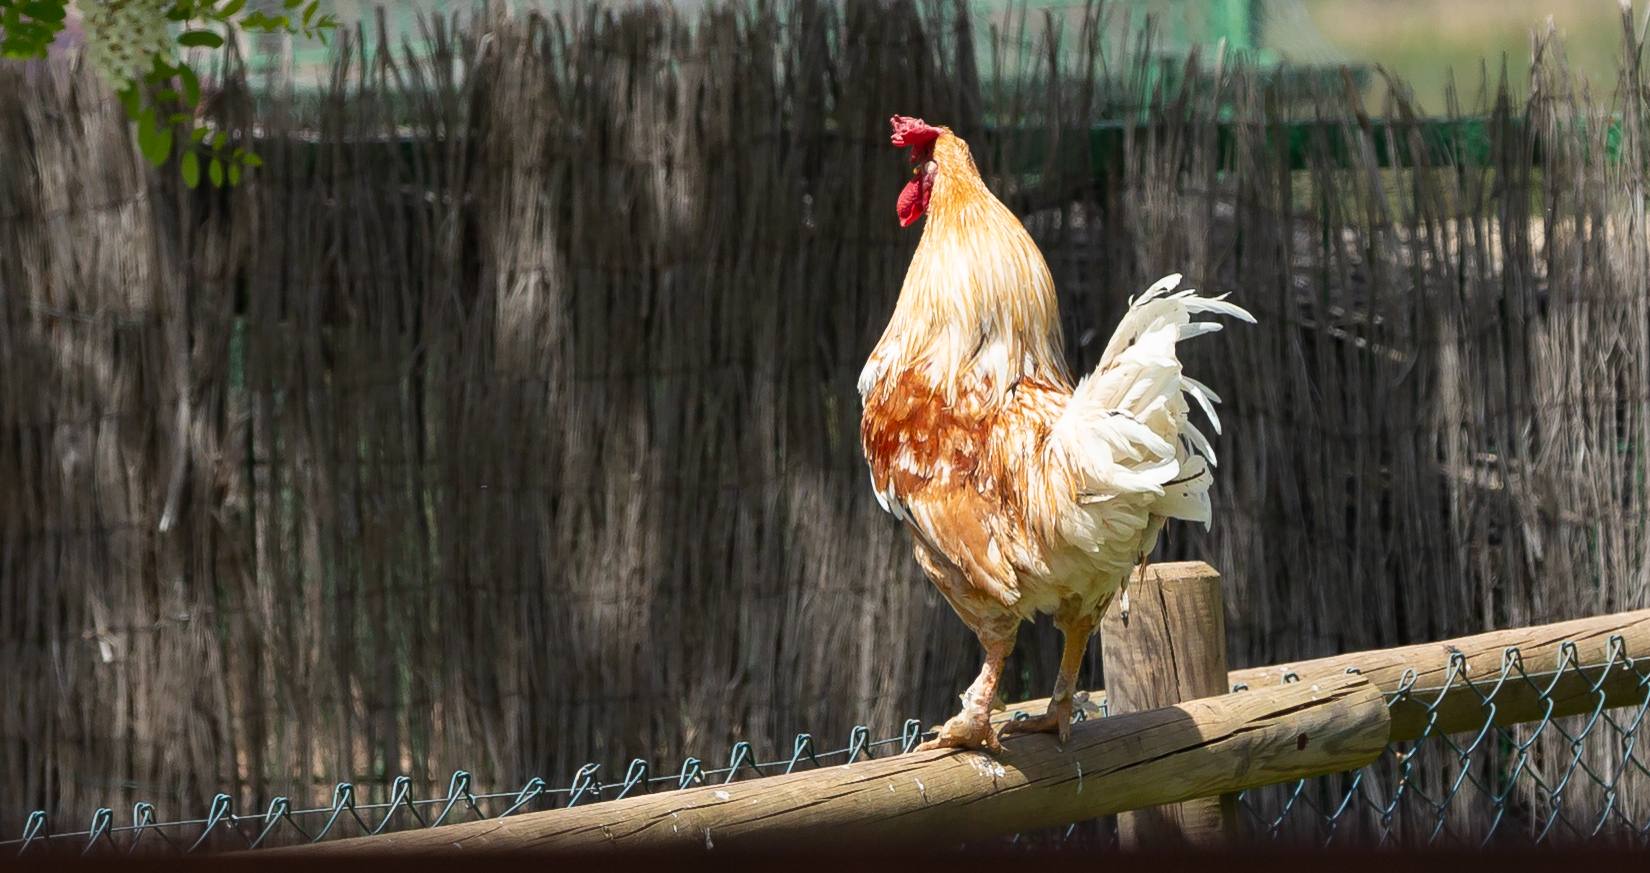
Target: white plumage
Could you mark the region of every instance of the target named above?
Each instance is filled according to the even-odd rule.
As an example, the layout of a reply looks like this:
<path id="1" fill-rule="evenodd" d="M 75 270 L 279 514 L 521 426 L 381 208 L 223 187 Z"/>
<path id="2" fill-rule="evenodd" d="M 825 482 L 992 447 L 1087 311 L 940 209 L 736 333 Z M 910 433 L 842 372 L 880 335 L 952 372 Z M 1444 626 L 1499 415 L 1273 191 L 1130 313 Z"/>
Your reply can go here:
<path id="1" fill-rule="evenodd" d="M 1112 336 L 1095 371 L 1080 381 L 1054 428 L 1048 449 L 1073 472 L 1077 487 L 1075 505 L 1064 529 L 1074 543 L 1092 551 L 1100 528 L 1110 527 L 1103 518 L 1117 497 L 1149 495 L 1153 500 L 1126 500 L 1129 510 L 1143 509 L 1151 515 L 1210 524 L 1209 469 L 1218 463 L 1210 442 L 1188 418 L 1190 396 L 1206 414 L 1216 433 L 1221 429 L 1214 407 L 1220 400 L 1209 388 L 1183 374 L 1176 343 L 1222 329 L 1220 322 L 1191 320 L 1202 313 L 1231 316 L 1253 324 L 1253 315 L 1223 297 L 1205 298 L 1188 289 L 1171 294 L 1181 281 L 1181 275 L 1171 273 L 1134 300 Z"/>

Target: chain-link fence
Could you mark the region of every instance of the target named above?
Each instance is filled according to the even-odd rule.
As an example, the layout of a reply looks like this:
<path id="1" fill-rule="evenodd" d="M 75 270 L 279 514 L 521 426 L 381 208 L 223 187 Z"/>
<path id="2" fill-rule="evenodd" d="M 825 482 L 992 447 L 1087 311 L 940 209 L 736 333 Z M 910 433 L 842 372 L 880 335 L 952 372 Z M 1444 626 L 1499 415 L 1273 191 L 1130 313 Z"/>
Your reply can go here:
<path id="1" fill-rule="evenodd" d="M 1591 839 L 1642 845 L 1650 840 L 1650 805 L 1622 801 L 1650 784 L 1650 744 L 1642 730 L 1650 703 L 1650 659 L 1630 657 L 1618 636 L 1612 638 L 1603 663 L 1582 664 L 1573 645 L 1566 646 L 1555 670 L 1527 672 L 1517 647 L 1504 650 L 1500 671 L 1476 679 L 1467 674 L 1464 656 L 1452 652 L 1442 684 L 1418 688 L 1411 670 L 1388 700 L 1424 704 L 1429 720 L 1421 738 L 1392 744 L 1378 761 L 1363 770 L 1246 792 L 1241 805 L 1250 832 L 1261 837 L 1341 844 L 1477 844 L 1571 842 Z M 1468 689 L 1481 704 L 1482 722 L 1475 731 L 1447 734 L 1434 731 L 1439 705 L 1460 689 Z M 1536 691 L 1542 704 L 1535 720 L 1506 724 L 1497 701 L 1513 689 Z M 1585 682 L 1585 710 L 1560 717 L 1552 693 L 1569 676 Z M 1633 681 L 1632 703 L 1610 707 L 1604 687 L 1625 677 Z"/>
<path id="2" fill-rule="evenodd" d="M 1621 637 L 1614 636 L 1603 659 L 1587 664 L 1569 643 L 1552 669 L 1528 670 L 1517 646 L 1504 649 L 1499 672 L 1470 677 L 1465 654 L 1451 652 L 1441 682 L 1423 686 L 1412 667 L 1387 694 L 1389 705 L 1420 706 L 1427 716 L 1417 739 L 1391 743 L 1380 759 L 1363 769 L 1247 791 L 1238 796 L 1244 838 L 1316 844 L 1401 845 L 1607 842 L 1640 846 L 1650 844 L 1650 806 L 1635 801 L 1650 784 L 1645 719 L 1650 710 L 1650 658 L 1631 658 Z M 124 823 L 111 808 L 98 808 L 81 828 L 54 831 L 44 812 L 30 814 L 20 836 L 0 842 L 0 851 L 21 856 L 50 850 L 112 855 L 238 849 L 368 835 L 582 805 L 652 793 L 782 774 L 908 752 L 926 735 L 922 720 L 908 718 L 897 732 L 881 735 L 860 724 L 841 745 L 798 733 L 788 753 L 763 757 L 747 742 L 736 743 L 722 763 L 691 757 L 667 770 L 635 758 L 620 779 L 604 780 L 596 763 L 583 766 L 561 785 L 537 776 L 510 790 L 477 792 L 469 771 L 454 771 L 444 795 L 414 798 L 412 781 L 405 776 L 384 787 L 337 783 L 329 803 L 299 809 L 286 797 L 272 797 L 262 811 L 236 811 L 228 794 L 214 796 L 204 816 L 166 821 L 151 803 L 137 803 Z M 1013 845 L 1115 846 L 1115 821 L 1107 818 L 1010 838 Z M 1445 733 L 1438 713 L 1448 700 L 1458 707 L 1463 691 L 1471 694 L 1482 716 L 1476 730 Z M 1078 706 L 1077 718 L 1107 714 L 1103 696 L 1093 706 Z M 1532 719 L 1524 716 L 1531 693 L 1538 702 Z M 1281 682 L 1300 681 L 1295 672 L 1281 671 Z"/>

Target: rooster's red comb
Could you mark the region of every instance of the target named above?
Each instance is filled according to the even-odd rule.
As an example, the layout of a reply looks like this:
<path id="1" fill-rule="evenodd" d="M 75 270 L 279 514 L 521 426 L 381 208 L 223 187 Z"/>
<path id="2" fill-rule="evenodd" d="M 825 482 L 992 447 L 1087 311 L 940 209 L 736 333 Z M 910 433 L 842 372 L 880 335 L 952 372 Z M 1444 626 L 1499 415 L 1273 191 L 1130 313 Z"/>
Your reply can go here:
<path id="1" fill-rule="evenodd" d="M 939 137 L 942 131 L 918 118 L 895 115 L 891 118 L 892 132 L 891 141 L 894 146 L 903 148 L 922 145 L 931 142 Z"/>

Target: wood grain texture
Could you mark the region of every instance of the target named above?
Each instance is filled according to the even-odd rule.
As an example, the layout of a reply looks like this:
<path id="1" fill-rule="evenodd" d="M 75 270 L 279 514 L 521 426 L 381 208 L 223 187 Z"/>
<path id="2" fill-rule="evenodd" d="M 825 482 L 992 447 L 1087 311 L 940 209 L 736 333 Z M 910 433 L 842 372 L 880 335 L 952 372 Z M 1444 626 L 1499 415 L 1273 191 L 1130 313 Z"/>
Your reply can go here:
<path id="1" fill-rule="evenodd" d="M 1481 695 L 1495 691 L 1495 723 L 1503 725 L 1593 711 L 1601 691 L 1608 707 L 1643 701 L 1645 676 L 1650 673 L 1650 610 L 1638 610 L 1531 627 L 1504 630 L 1441 641 L 1228 672 L 1228 683 L 1262 689 L 1296 679 L 1310 683 L 1356 670 L 1389 695 L 1403 686 L 1406 670 L 1415 670 L 1410 693 L 1392 704 L 1393 741 L 1414 740 L 1426 733 L 1432 703 L 1437 719 L 1434 733 L 1473 731 L 1482 727 L 1487 716 Z M 1620 636 L 1625 653 L 1639 660 L 1634 666 L 1617 663 L 1606 676 L 1599 666 L 1608 661 L 1612 637 Z M 1497 689 L 1504 653 L 1516 647 L 1527 682 L 1516 671 Z M 1017 711 L 1040 712 L 1047 701 L 1038 699 L 1008 705 L 996 718 L 1008 719 Z M 1108 695 L 1101 690 L 1086 692 L 1086 708 L 1096 712 Z M 1458 652 L 1464 660 L 1457 675 L 1451 676 L 1451 659 Z M 1565 645 L 1574 644 L 1574 651 L 1566 657 Z M 1552 702 L 1550 714 L 1544 700 Z"/>
<path id="2" fill-rule="evenodd" d="M 975 752 L 940 751 L 911 754 L 786 775 L 486 821 L 274 850 L 290 856 L 464 852 L 743 847 L 845 840 L 944 844 L 949 841 L 983 838 L 1361 766 L 1375 759 L 1388 742 L 1389 718 L 1379 691 L 1361 676 L 1341 675 L 1319 683 L 1302 683 L 1193 701 L 1172 707 L 1078 723 L 1064 751 L 1050 735 L 1011 738 L 1001 759 Z"/>
<path id="3" fill-rule="evenodd" d="M 1126 619 L 1115 599 L 1100 628 L 1111 713 L 1115 715 L 1148 710 L 1226 693 L 1228 689 L 1224 611 L 1219 573 L 1203 561 L 1156 564 L 1130 582 L 1130 609 Z M 1216 846 L 1236 835 L 1237 815 L 1235 795 L 1223 795 L 1190 800 L 1179 804 L 1145 807 L 1118 816 L 1120 846 L 1130 849 L 1178 844 Z"/>

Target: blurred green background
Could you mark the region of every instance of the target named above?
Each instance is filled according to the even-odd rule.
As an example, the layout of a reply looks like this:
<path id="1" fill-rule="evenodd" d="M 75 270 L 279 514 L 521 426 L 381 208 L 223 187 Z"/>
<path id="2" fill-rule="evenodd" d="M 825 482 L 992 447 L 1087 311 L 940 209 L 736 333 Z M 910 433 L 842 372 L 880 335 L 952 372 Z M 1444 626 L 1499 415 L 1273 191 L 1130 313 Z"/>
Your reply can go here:
<path id="1" fill-rule="evenodd" d="M 1320 38 L 1353 60 L 1382 65 L 1410 84 L 1421 105 L 1431 112 L 1442 112 L 1446 87 L 1453 69 L 1464 100 L 1472 97 L 1482 79 L 1481 64 L 1486 61 L 1491 77 L 1497 76 L 1503 57 L 1518 92 L 1527 92 L 1533 32 L 1546 29 L 1549 21 L 1557 29 L 1570 67 L 1589 81 L 1595 95 L 1606 100 L 1613 91 L 1622 45 L 1621 10 L 1615 0 L 1327 0 L 1295 0 L 1281 5 L 1299 6 Z M 1271 21 L 1263 40 L 1281 41 L 1298 22 L 1280 17 Z M 1644 4 L 1639 2 L 1635 18 L 1642 30 Z"/>
<path id="2" fill-rule="evenodd" d="M 1102 0 L 1121 29 L 1135 30 L 1154 20 L 1162 49 L 1178 53 L 1195 44 L 1210 50 L 1219 43 L 1254 50 L 1264 62 L 1299 66 L 1382 65 L 1409 84 L 1424 110 L 1436 113 L 1446 109 L 1446 88 L 1453 70 L 1463 100 L 1470 109 L 1487 69 L 1493 83 L 1504 58 L 1517 93 L 1526 93 L 1533 32 L 1555 26 L 1569 62 L 1601 98 L 1613 92 L 1622 36 L 1619 0 L 1238 0 Z M 331 0 L 322 3 L 344 22 L 371 21 L 381 6 L 390 33 L 417 42 L 420 13 L 466 14 L 479 7 L 473 0 Z M 291 42 L 286 37 L 267 37 L 246 48 L 257 70 L 284 69 L 298 81 L 321 80 L 329 50 L 317 43 Z M 1045 10 L 1059 17 L 1080 17 L 1084 3 L 1071 0 L 1028 0 L 1033 29 Z M 1001 22 L 1009 19 L 1014 0 L 970 0 L 978 22 Z M 567 8 L 566 0 L 512 0 L 503 5 L 512 10 Z M 671 5 L 687 11 L 703 6 L 706 0 L 679 0 Z M 1370 96 L 1378 100 L 1384 86 L 1371 76 Z M 634 5 L 633 0 L 607 0 L 606 7 Z M 1642 28 L 1645 3 L 1641 1 L 1635 16 Z M 280 0 L 253 0 L 274 5 Z"/>

